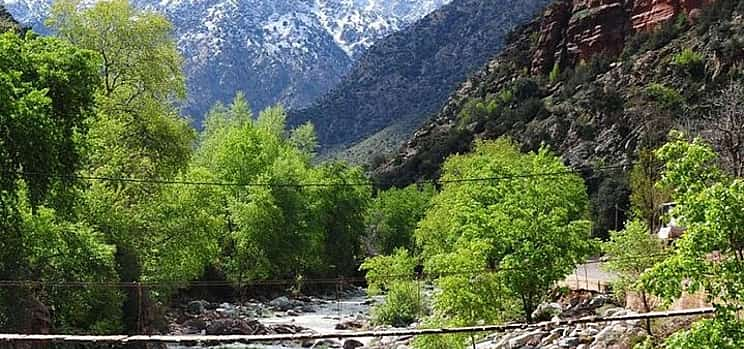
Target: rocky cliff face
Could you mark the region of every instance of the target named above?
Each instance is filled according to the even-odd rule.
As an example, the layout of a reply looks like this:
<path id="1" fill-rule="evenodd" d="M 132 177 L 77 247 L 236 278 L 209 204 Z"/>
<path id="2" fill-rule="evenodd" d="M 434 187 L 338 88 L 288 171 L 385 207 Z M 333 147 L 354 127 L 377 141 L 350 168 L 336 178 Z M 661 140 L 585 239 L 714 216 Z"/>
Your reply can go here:
<path id="1" fill-rule="evenodd" d="M 533 58 L 532 71 L 536 73 L 548 73 L 557 62 L 560 67 L 572 66 L 599 54 L 615 56 L 622 52 L 626 38 L 638 32 L 652 31 L 660 25 L 675 19 L 679 14 L 689 17 L 712 0 L 560 0 L 553 4 L 546 12 L 542 21 L 537 49 Z"/>
<path id="2" fill-rule="evenodd" d="M 596 25 L 612 11 L 630 10 L 634 7 L 616 8 L 596 1 L 595 19 L 587 18 L 577 21 L 575 12 L 567 17 L 565 10 L 574 8 L 574 4 L 562 1 L 551 6 L 544 16 L 519 30 L 502 53 L 460 85 L 436 116 L 423 125 L 394 156 L 377 167 L 375 174 L 381 186 L 404 186 L 419 180 L 436 178 L 447 155 L 469 151 L 474 140 L 509 136 L 522 145 L 525 152 L 546 145 L 561 156 L 567 164 L 583 171 L 591 194 L 596 196 L 594 211 L 600 226 L 612 227 L 617 207 L 627 207 L 627 182 L 623 171 L 593 171 L 598 164 L 629 166 L 640 149 L 656 147 L 663 143 L 670 128 L 682 128 L 697 132 L 706 129 L 703 120 L 717 114 L 713 107 L 720 91 L 744 76 L 744 3 L 737 0 L 719 0 L 705 8 L 695 24 L 681 23 L 624 37 L 619 41 L 603 41 L 613 35 L 611 30 L 596 29 Z M 573 48 L 578 48 L 577 54 L 588 59 L 586 64 L 564 65 L 561 74 L 549 78 L 544 72 Z M 575 28 L 576 23 L 591 23 L 593 36 Z M 685 64 L 676 63 L 684 50 L 696 57 Z M 623 53 L 615 56 L 600 55 L 608 50 Z M 595 38 L 596 46 L 588 45 L 588 38 Z M 591 49 L 595 56 L 586 53 L 585 48 Z"/>

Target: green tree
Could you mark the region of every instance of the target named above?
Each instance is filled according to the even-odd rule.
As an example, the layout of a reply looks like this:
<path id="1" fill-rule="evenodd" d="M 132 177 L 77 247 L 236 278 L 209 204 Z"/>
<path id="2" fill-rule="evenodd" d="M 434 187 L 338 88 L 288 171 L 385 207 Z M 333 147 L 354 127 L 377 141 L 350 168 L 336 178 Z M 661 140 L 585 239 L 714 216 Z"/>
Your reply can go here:
<path id="1" fill-rule="evenodd" d="M 223 243 L 228 248 L 224 266 L 230 277 L 237 280 L 277 276 L 289 276 L 303 271 L 305 266 L 319 266 L 321 257 L 319 249 L 323 241 L 311 231 L 309 224 L 311 218 L 309 214 L 310 200 L 301 188 L 293 186 L 302 182 L 310 175 L 309 158 L 286 142 L 284 128 L 284 112 L 279 108 L 272 108 L 263 112 L 254 120 L 243 98 L 238 96 L 228 108 L 217 108 L 207 116 L 205 131 L 191 171 L 200 169 L 218 181 L 244 183 L 260 183 L 265 185 L 245 187 L 222 188 L 218 202 L 223 203 L 228 238 Z"/>
<path id="2" fill-rule="evenodd" d="M 90 129 L 87 139 L 88 146 L 86 174 L 97 177 L 150 179 L 163 180 L 172 179 L 185 169 L 191 156 L 195 133 L 186 120 L 179 116 L 174 102 L 185 95 L 184 77 L 181 71 L 182 61 L 173 37 L 171 24 L 160 14 L 136 9 L 125 0 L 104 1 L 84 10 L 78 10 L 80 3 L 76 0 L 60 0 L 54 4 L 47 24 L 56 31 L 58 36 L 78 46 L 96 52 L 100 60 L 100 82 L 97 86 L 97 114 L 88 121 Z M 122 281 L 139 281 L 147 279 L 162 279 L 167 275 L 148 275 L 144 273 L 161 269 L 146 268 L 145 265 L 157 265 L 163 262 L 146 260 L 152 256 L 162 256 L 159 243 L 172 234 L 173 220 L 153 220 L 170 209 L 170 203 L 163 201 L 174 197 L 162 186 L 130 182 L 106 181 L 93 183 L 85 193 L 84 217 L 89 223 L 102 231 L 110 243 L 116 245 L 117 268 Z M 143 300 L 134 289 L 128 291 L 125 304 L 124 323 L 129 332 L 149 328 L 149 318 L 140 319 L 141 304 L 148 305 L 147 292 Z M 198 229 L 193 229 L 194 236 L 181 236 L 180 240 L 184 255 L 200 256 L 200 246 L 189 241 L 199 242 Z M 190 270 L 184 270 L 184 275 L 191 275 Z"/>
<path id="3" fill-rule="evenodd" d="M 667 190 L 658 186 L 657 183 L 661 178 L 661 163 L 651 150 L 642 150 L 639 155 L 639 159 L 634 166 L 630 174 L 630 194 L 631 212 L 634 217 L 642 220 L 649 229 L 649 233 L 655 233 L 660 229 L 661 217 L 662 214 L 661 209 L 662 205 L 671 201 L 671 197 Z"/>
<path id="4" fill-rule="evenodd" d="M 532 312 L 555 282 L 562 279 L 595 248 L 595 244 L 589 239 L 590 223 L 586 220 L 588 199 L 583 181 L 578 175 L 560 175 L 477 182 L 456 182 L 446 183 L 421 222 L 416 233 L 417 244 L 422 248 L 425 268 L 430 273 L 454 273 L 466 271 L 466 275 L 458 275 L 439 278 L 435 281 L 441 290 L 435 299 L 434 310 L 446 313 L 447 317 L 464 319 L 468 324 L 478 320 L 489 322 L 499 320 L 502 316 L 494 299 L 516 297 L 526 320 L 531 320 Z M 521 154 L 517 145 L 506 139 L 501 139 L 494 142 L 478 142 L 472 154 L 451 156 L 445 164 L 442 179 L 446 181 L 462 178 L 481 178 L 517 176 L 527 173 L 551 173 L 568 171 L 560 160 L 545 148 L 536 153 Z M 482 273 L 485 268 L 497 268 L 495 273 Z"/>
<path id="5" fill-rule="evenodd" d="M 643 280 L 646 287 L 665 299 L 670 301 L 686 292 L 704 291 L 708 298 L 718 309 L 715 319 L 704 320 L 688 331 L 684 331 L 669 339 L 668 348 L 734 348 L 744 346 L 744 323 L 737 319 L 736 312 L 743 300 L 744 276 L 741 272 L 744 268 L 744 182 L 739 178 L 728 175 L 718 167 L 718 156 L 712 148 L 700 140 L 686 141 L 680 133 L 672 133 L 670 141 L 655 153 L 665 164 L 661 184 L 673 189 L 673 196 L 677 204 L 673 213 L 687 229 L 685 233 L 675 245 L 674 254 L 644 275 Z"/>
<path id="6" fill-rule="evenodd" d="M 89 9 L 80 11 L 80 0 L 57 0 L 52 7 L 50 16 L 46 24 L 56 31 L 58 36 L 71 42 L 80 47 L 90 49 L 98 53 L 102 61 L 101 69 L 102 83 L 99 90 L 104 99 L 100 102 L 107 108 L 118 109 L 125 112 L 130 109 L 159 108 L 166 106 L 169 99 L 173 97 L 183 97 L 185 93 L 185 79 L 181 72 L 183 60 L 177 50 L 170 22 L 163 16 L 154 12 L 136 9 L 126 0 L 115 0 L 99 2 Z"/>
<path id="7" fill-rule="evenodd" d="M 238 94 L 229 107 L 218 105 L 208 114 L 198 148 L 189 171 L 207 174 L 215 181 L 241 183 L 256 183 L 260 185 L 219 188 L 215 201 L 221 203 L 210 209 L 213 216 L 224 217 L 221 266 L 231 279 L 240 280 L 274 277 L 287 277 L 318 273 L 336 273 L 347 275 L 356 270 L 361 249 L 360 236 L 364 226 L 363 216 L 371 190 L 363 184 L 365 179 L 360 169 L 337 164 L 328 164 L 316 167 L 312 166 L 312 127 L 304 126 L 287 132 L 285 123 L 286 115 L 282 107 L 273 107 L 261 112 L 255 120 L 242 94 Z M 304 142 L 297 142 L 300 133 Z"/>
<path id="8" fill-rule="evenodd" d="M 390 256 L 376 256 L 368 259 L 362 264 L 361 269 L 366 272 L 366 276 L 369 286 L 368 291 L 374 295 L 386 292 L 385 302 L 374 306 L 372 310 L 373 321 L 377 323 L 400 327 L 407 326 L 424 315 L 425 308 L 420 283 L 416 282 L 415 270 L 418 262 L 403 248 L 395 250 Z"/>
<path id="9" fill-rule="evenodd" d="M 311 227 L 318 230 L 323 242 L 323 265 L 339 275 L 352 275 L 357 269 L 363 257 L 361 242 L 365 226 L 365 216 L 371 195 L 371 187 L 364 184 L 369 182 L 365 177 L 361 168 L 348 166 L 340 163 L 330 163 L 313 168 L 310 179 L 315 183 L 323 183 L 331 185 L 311 188 L 307 192 L 313 202 L 311 214 Z"/>
<path id="10" fill-rule="evenodd" d="M 115 282 L 119 280 L 115 267 L 114 246 L 104 243 L 103 236 L 84 223 L 72 223 L 60 217 L 54 209 L 41 206 L 33 209 L 23 195 L 23 187 L 18 204 L 23 251 L 22 263 L 33 275 L 25 278 L 40 280 L 52 284 L 45 287 L 33 287 L 26 290 L 30 297 L 23 301 L 25 308 L 23 315 L 26 330 L 39 331 L 45 330 L 34 325 L 34 312 L 45 309 L 51 313 L 52 330 L 62 333 L 75 333 L 81 331 L 88 331 L 96 333 L 115 333 L 120 331 L 121 295 L 119 290 L 105 286 L 80 288 L 54 287 L 53 282 L 79 281 L 84 282 Z M 37 301 L 44 306 L 33 305 Z"/>
<path id="11" fill-rule="evenodd" d="M 113 247 L 102 242 L 101 235 L 85 223 L 76 223 L 77 185 L 71 178 L 81 166 L 82 142 L 86 132 L 86 118 L 93 113 L 95 88 L 99 81 L 96 57 L 93 53 L 53 38 L 41 38 L 30 32 L 21 37 L 14 33 L 0 34 L 0 162 L 2 169 L 0 182 L 0 280 L 41 280 L 53 282 L 69 280 L 116 281 L 116 272 L 113 266 Z M 10 331 L 75 330 L 117 331 L 116 307 L 121 301 L 115 290 L 90 288 L 80 291 L 51 287 L 19 287 L 0 289 L 0 327 Z M 35 318 L 32 314 L 41 315 L 48 318 Z"/>
<path id="12" fill-rule="evenodd" d="M 426 184 L 424 185 L 411 185 L 403 189 L 393 188 L 380 192 L 371 204 L 366 216 L 367 238 L 375 252 L 386 255 L 391 253 L 398 248 L 404 248 L 414 251 L 414 242 L 413 235 L 418 223 L 423 217 L 435 192 L 433 185 Z"/>
<path id="13" fill-rule="evenodd" d="M 640 276 L 658 263 L 664 260 L 664 247 L 656 236 L 649 233 L 648 227 L 641 221 L 635 220 L 628 223 L 623 231 L 610 233 L 610 240 L 602 244 L 603 250 L 609 259 L 606 265 L 607 269 L 618 274 L 619 278 L 614 284 L 614 289 L 622 291 L 619 295 L 624 295 L 628 292 L 637 292 L 641 299 L 645 312 L 651 311 L 652 307 L 648 295 L 648 291 L 639 280 Z"/>

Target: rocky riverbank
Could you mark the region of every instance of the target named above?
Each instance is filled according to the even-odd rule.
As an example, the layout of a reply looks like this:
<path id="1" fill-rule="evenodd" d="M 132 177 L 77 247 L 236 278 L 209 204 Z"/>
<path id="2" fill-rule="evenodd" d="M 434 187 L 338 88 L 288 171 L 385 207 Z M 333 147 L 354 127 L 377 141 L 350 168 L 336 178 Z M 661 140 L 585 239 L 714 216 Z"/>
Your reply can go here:
<path id="1" fill-rule="evenodd" d="M 326 297 L 311 297 L 303 296 L 290 298 L 283 296 L 268 300 L 253 299 L 239 303 L 216 303 L 203 300 L 195 300 L 175 306 L 167 315 L 170 334 L 242 335 L 259 335 L 340 332 L 368 329 L 370 305 L 380 300 L 378 298 L 368 297 L 363 289 L 353 288 L 341 292 L 337 299 L 335 295 Z M 269 343 L 264 345 L 250 346 L 254 348 L 355 348 L 366 346 L 371 339 L 350 340 L 345 341 L 329 340 Z"/>
<path id="2" fill-rule="evenodd" d="M 384 330 L 386 327 L 371 327 L 369 320 L 370 305 L 383 300 L 376 297 L 368 297 L 363 289 L 351 289 L 341 294 L 338 300 L 333 297 L 278 297 L 271 300 L 250 300 L 239 304 L 227 303 L 214 303 L 198 300 L 183 304 L 169 314 L 171 334 L 205 334 L 216 335 L 239 334 L 248 335 L 347 332 L 363 330 Z M 617 321 L 609 323 L 555 326 L 550 328 L 526 329 L 477 337 L 476 349 L 628 349 L 645 336 L 646 330 L 639 321 Z M 554 302 L 545 303 L 539 306 L 532 317 L 540 320 L 575 319 L 591 316 L 620 316 L 634 313 L 615 304 L 610 296 L 584 292 L 573 292 L 556 298 Z M 370 338 L 271 343 L 250 348 L 333 348 L 408 349 L 412 347 L 413 336 L 400 337 Z"/>
<path id="3" fill-rule="evenodd" d="M 534 349 L 538 348 L 553 349 L 573 348 L 578 349 L 629 349 L 646 335 L 646 330 L 637 319 L 630 321 L 618 321 L 606 323 L 570 325 L 551 328 L 531 329 L 519 330 L 505 334 L 498 334 L 490 336 L 478 346 L 481 349 Z M 621 316 L 633 314 L 633 312 L 609 303 L 606 295 L 592 298 L 588 298 L 581 302 L 567 306 L 558 303 L 546 304 L 539 310 L 544 313 L 538 315 L 550 315 L 563 319 L 574 319 L 586 316 Z"/>
<path id="4" fill-rule="evenodd" d="M 609 323 L 557 326 L 550 328 L 535 328 L 518 330 L 507 333 L 498 333 L 485 336 L 477 336 L 475 347 L 481 349 L 631 349 L 635 343 L 644 338 L 646 334 L 646 330 L 639 321 L 617 321 Z M 576 319 L 592 316 L 621 316 L 633 314 L 634 312 L 614 304 L 612 297 L 605 295 L 599 295 L 589 292 L 573 292 L 568 295 L 558 298 L 555 302 L 545 303 L 539 306 L 533 315 L 535 319 L 545 320 L 566 319 Z M 412 348 L 413 336 L 393 338 L 384 338 L 372 340 L 367 346 L 371 349 L 407 349 Z"/>

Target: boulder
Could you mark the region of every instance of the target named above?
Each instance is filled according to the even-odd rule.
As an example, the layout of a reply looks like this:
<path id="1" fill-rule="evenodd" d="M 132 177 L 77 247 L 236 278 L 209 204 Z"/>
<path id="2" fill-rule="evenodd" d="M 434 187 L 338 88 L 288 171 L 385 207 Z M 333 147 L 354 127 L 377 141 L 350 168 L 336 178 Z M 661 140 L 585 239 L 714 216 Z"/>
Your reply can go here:
<path id="1" fill-rule="evenodd" d="M 590 301 L 589 306 L 593 308 L 599 308 L 603 306 L 609 302 L 610 298 L 609 296 L 605 295 L 600 295 L 596 297 L 595 297 Z"/>
<path id="2" fill-rule="evenodd" d="M 552 319 L 552 318 L 561 314 L 562 312 L 562 308 L 560 304 L 556 303 L 544 303 L 540 304 L 532 314 L 532 318 L 539 321 Z"/>
<path id="3" fill-rule="evenodd" d="M 577 346 L 581 343 L 578 337 L 567 337 L 559 340 L 558 345 L 559 347 L 564 348 L 572 348 Z"/>
<path id="4" fill-rule="evenodd" d="M 343 345 L 343 349 L 355 349 L 357 348 L 364 347 L 364 344 L 360 342 L 357 340 L 351 339 L 347 339 L 349 340 L 344 341 Z"/>
<path id="5" fill-rule="evenodd" d="M 338 323 L 335 327 L 336 330 L 349 330 L 360 329 L 364 328 L 367 324 L 366 322 L 360 319 L 355 319 L 353 320 L 349 320 Z"/>
<path id="6" fill-rule="evenodd" d="M 198 333 L 204 330 L 206 330 L 207 326 L 207 324 L 205 320 L 200 318 L 193 318 L 195 319 L 190 319 L 184 322 L 183 326 L 187 327 L 190 330 L 189 333 Z"/>
<path id="7" fill-rule="evenodd" d="M 235 319 L 218 319 L 209 323 L 206 328 L 206 334 L 211 335 L 246 335 L 263 334 L 267 333 L 266 329 L 262 324 L 255 320 Z"/>
<path id="8" fill-rule="evenodd" d="M 324 340 L 319 340 L 315 342 L 315 344 L 310 348 L 342 348 L 342 344 L 339 342 L 335 340 L 329 339 L 322 339 Z"/>
<path id="9" fill-rule="evenodd" d="M 285 311 L 290 309 L 294 307 L 294 306 L 287 297 L 282 296 L 274 299 L 269 302 L 269 305 L 276 309 L 281 311 Z"/>
<path id="10" fill-rule="evenodd" d="M 302 332 L 306 329 L 303 328 L 295 325 L 289 324 L 279 324 L 277 325 L 273 325 L 268 329 L 270 333 L 281 334 L 294 334 Z"/>
<path id="11" fill-rule="evenodd" d="M 534 343 L 540 343 L 540 339 L 548 335 L 548 332 L 540 331 L 534 332 L 529 332 L 510 339 L 508 343 L 510 348 L 521 348 L 527 345 Z"/>
<path id="12" fill-rule="evenodd" d="M 189 314 L 194 315 L 199 315 L 203 314 L 208 304 L 209 303 L 203 300 L 195 300 L 197 301 L 193 301 L 189 302 L 186 308 L 186 312 Z"/>

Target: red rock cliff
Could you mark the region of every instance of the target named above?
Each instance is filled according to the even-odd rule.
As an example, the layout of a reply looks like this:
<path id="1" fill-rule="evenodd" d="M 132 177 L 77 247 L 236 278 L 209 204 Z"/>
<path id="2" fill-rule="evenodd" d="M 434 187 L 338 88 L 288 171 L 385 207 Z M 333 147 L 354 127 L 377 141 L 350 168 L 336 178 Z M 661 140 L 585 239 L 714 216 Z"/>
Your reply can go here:
<path id="1" fill-rule="evenodd" d="M 537 49 L 533 57 L 532 69 L 534 73 L 547 73 L 557 61 L 561 66 L 572 66 L 597 54 L 617 55 L 623 51 L 625 38 L 637 32 L 653 30 L 661 24 L 674 19 L 680 13 L 688 15 L 693 11 L 701 8 L 714 0 L 559 0 L 547 9 L 543 17 Z"/>

